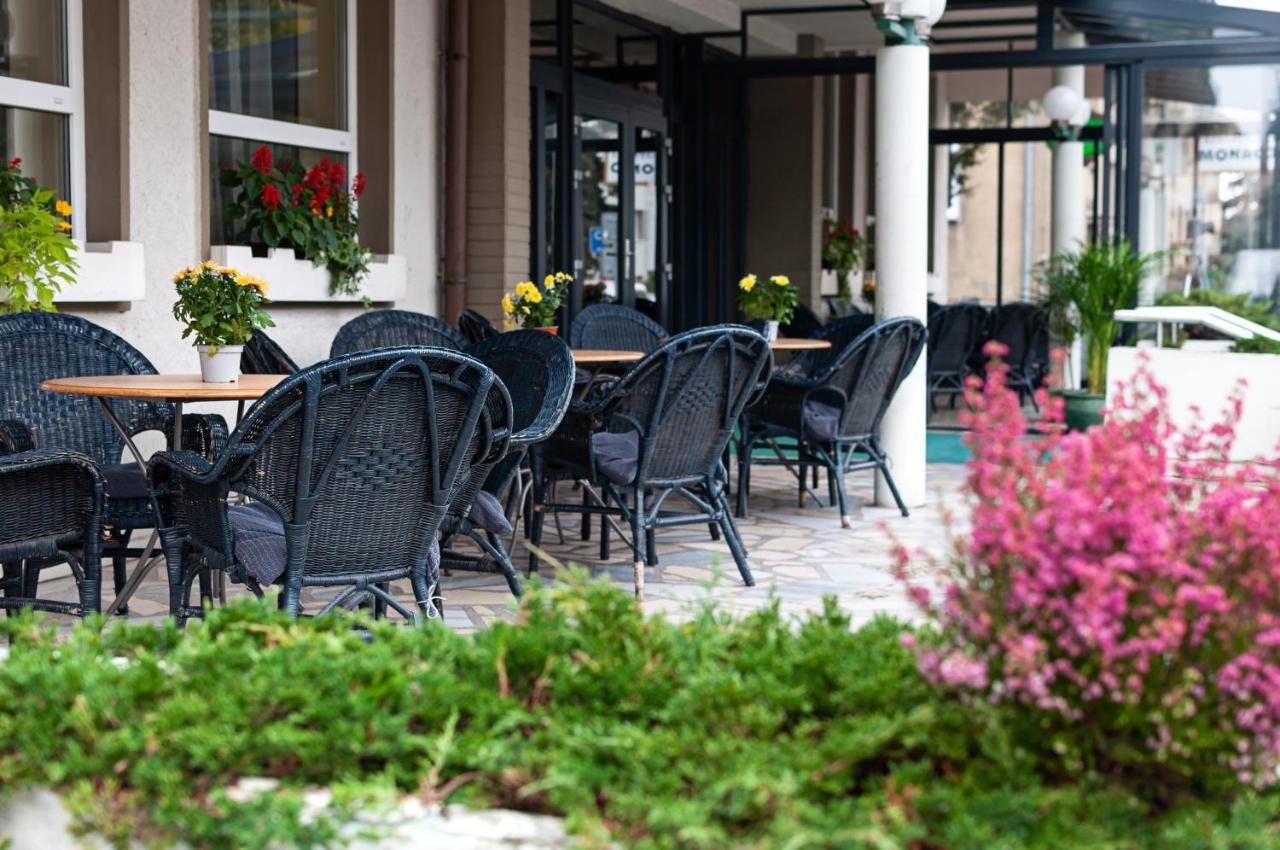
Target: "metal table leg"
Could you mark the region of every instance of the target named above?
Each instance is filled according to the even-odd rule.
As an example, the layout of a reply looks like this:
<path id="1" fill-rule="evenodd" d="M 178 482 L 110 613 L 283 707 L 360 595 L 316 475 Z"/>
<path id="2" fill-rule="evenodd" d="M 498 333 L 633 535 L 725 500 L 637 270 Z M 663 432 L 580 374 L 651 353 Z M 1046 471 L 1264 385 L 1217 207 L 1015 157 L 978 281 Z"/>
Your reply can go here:
<path id="1" fill-rule="evenodd" d="M 106 612 L 106 616 L 117 616 L 121 608 L 127 604 L 142 583 L 163 558 L 163 554 L 153 555 L 158 541 L 158 532 L 153 530 L 132 575 L 129 578 Z M 130 452 L 141 468 L 145 471 L 146 463 L 133 440 L 110 406 L 108 399 L 101 397 L 96 397 L 108 419 L 122 436 Z M 183 406 L 180 402 L 174 404 L 174 431 L 172 445 L 174 450 L 180 450 L 182 443 L 182 426 Z M 161 515 L 158 502 L 153 491 L 149 496 L 152 503 L 153 511 L 158 527 Z"/>

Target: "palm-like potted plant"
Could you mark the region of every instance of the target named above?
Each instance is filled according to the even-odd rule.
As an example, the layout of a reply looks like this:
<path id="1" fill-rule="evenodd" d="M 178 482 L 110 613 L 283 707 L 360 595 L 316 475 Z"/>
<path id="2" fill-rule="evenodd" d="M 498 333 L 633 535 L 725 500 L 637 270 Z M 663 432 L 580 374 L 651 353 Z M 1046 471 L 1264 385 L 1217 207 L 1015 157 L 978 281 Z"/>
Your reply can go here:
<path id="1" fill-rule="evenodd" d="M 1107 385 L 1107 357 L 1116 335 L 1116 311 L 1135 305 L 1141 282 L 1157 259 L 1159 253 L 1139 254 L 1125 241 L 1117 243 L 1101 242 L 1073 251 L 1064 251 L 1053 256 L 1041 267 L 1040 278 L 1047 288 L 1047 306 L 1053 333 L 1068 346 L 1078 337 L 1082 337 L 1085 355 L 1085 389 L 1062 389 L 1065 402 L 1065 417 L 1068 427 L 1081 429 L 1100 422 Z"/>

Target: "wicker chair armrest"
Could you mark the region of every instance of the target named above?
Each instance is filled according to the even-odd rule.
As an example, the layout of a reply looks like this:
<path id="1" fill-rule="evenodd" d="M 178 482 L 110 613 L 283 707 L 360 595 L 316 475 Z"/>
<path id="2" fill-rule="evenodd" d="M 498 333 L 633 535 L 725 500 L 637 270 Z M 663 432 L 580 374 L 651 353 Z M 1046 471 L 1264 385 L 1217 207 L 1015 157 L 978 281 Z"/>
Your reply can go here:
<path id="1" fill-rule="evenodd" d="M 225 419 L 220 414 L 184 413 L 182 420 L 182 444 L 185 451 L 192 451 L 211 461 L 226 443 L 229 432 Z M 166 416 L 161 421 L 159 427 L 167 437 L 173 433 L 172 416 Z"/>
<path id="2" fill-rule="evenodd" d="M 34 432 L 23 422 L 16 420 L 0 420 L 0 457 L 30 451 L 36 448 Z"/>
<path id="3" fill-rule="evenodd" d="M 104 477 L 93 459 L 80 453 L 57 449 L 27 451 L 0 457 L 0 557 L 1 561 L 7 558 L 44 557 L 54 554 L 58 545 L 69 540 L 82 540 L 86 548 L 95 545 L 100 538 L 105 498 Z M 32 503 L 38 504 L 38 511 L 29 510 Z"/>
<path id="4" fill-rule="evenodd" d="M 158 452 L 152 456 L 149 463 L 153 480 L 162 469 L 170 470 L 191 481 L 201 483 L 208 483 L 216 479 L 217 466 L 192 450 Z"/>

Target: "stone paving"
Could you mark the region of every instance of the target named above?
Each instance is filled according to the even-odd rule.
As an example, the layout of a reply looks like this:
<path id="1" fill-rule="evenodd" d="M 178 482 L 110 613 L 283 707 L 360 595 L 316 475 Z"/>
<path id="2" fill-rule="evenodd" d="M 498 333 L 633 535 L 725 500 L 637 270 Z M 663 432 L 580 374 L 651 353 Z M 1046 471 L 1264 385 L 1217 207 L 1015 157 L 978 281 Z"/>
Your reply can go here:
<path id="1" fill-rule="evenodd" d="M 949 510 L 961 516 L 963 466 L 936 464 L 928 466 L 929 503 L 903 519 L 896 510 L 872 505 L 872 473 L 850 475 L 848 489 L 854 509 L 853 528 L 842 528 L 835 509 L 810 504 L 798 508 L 795 481 L 785 469 L 756 467 L 748 517 L 738 521 L 757 584 L 746 588 L 723 541 L 713 541 L 704 525 L 664 529 L 657 536 L 659 566 L 648 569 L 644 609 L 678 619 L 688 618 L 706 599 L 735 614 L 759 609 L 776 596 L 785 614 L 795 614 L 820 609 L 824 595 L 833 595 L 858 624 L 880 613 L 909 618 L 914 612 L 891 572 L 892 552 L 891 533 L 910 546 L 941 556 L 948 546 L 942 515 Z M 495 576 L 455 573 L 442 579 L 446 624 L 468 632 L 513 615 L 512 598 L 503 580 Z M 633 579 L 630 552 L 614 535 L 610 563 L 600 562 L 598 536 L 582 542 L 576 515 L 562 515 L 563 544 L 549 520 L 543 546 L 550 557 L 584 566 L 597 576 L 608 575 L 617 585 L 630 591 Z M 167 614 L 167 583 L 162 569 L 154 570 L 131 602 L 129 618 L 134 621 L 159 621 Z M 44 582 L 41 594 L 54 598 L 72 598 L 75 590 L 69 578 Z M 407 582 L 397 589 L 397 596 L 412 600 Z M 109 579 L 103 583 L 104 605 L 112 598 Z M 229 597 L 248 592 L 232 585 Z M 522 569 L 528 558 L 519 556 L 516 563 Z M 318 602 L 332 590 L 308 600 Z M 544 576 L 553 572 L 544 565 Z"/>

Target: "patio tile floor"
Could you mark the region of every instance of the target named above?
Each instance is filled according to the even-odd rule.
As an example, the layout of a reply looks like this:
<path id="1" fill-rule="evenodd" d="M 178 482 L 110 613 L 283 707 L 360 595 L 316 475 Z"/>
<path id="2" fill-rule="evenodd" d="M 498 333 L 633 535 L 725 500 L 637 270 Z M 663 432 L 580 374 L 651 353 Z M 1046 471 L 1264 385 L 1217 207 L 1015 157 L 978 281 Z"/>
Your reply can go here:
<path id="1" fill-rule="evenodd" d="M 704 526 L 670 529 L 657 535 L 660 564 L 648 570 L 645 609 L 679 620 L 689 618 L 702 602 L 709 600 L 738 615 L 765 606 L 775 596 L 787 615 L 819 610 L 825 595 L 834 595 L 858 625 L 881 613 L 907 618 L 915 613 L 891 573 L 892 547 L 888 531 L 907 544 L 941 556 L 948 547 L 942 514 L 963 504 L 960 490 L 964 469 L 961 465 L 933 464 L 928 467 L 930 497 L 927 505 L 903 519 L 896 510 L 872 505 L 872 476 L 868 473 L 853 475 L 848 486 L 852 505 L 856 504 L 853 528 L 842 529 L 834 508 L 797 507 L 794 480 L 783 468 L 759 468 L 754 472 L 750 517 L 738 521 L 757 583 L 754 588 L 743 585 L 724 541 L 712 541 Z M 493 575 L 455 574 L 443 578 L 445 624 L 464 633 L 512 616 L 512 599 L 503 580 Z M 598 535 L 588 542 L 580 540 L 577 516 L 561 515 L 565 542 L 561 543 L 552 522 L 546 522 L 545 552 L 563 562 L 580 564 L 629 591 L 633 585 L 629 551 L 614 534 L 610 564 L 600 563 Z M 156 568 L 130 603 L 130 621 L 159 621 L 167 614 L 167 584 L 163 569 Z M 63 600 L 75 594 L 69 577 L 43 583 L 42 595 Z M 112 597 L 108 564 L 103 596 L 107 605 Z M 412 604 L 406 581 L 396 588 L 397 595 Z M 326 590 L 309 597 L 316 604 L 334 591 Z M 227 589 L 230 597 L 248 593 L 234 584 Z M 518 546 L 516 563 L 522 570 L 526 560 Z M 69 629 L 71 618 L 60 618 Z M 543 575 L 553 572 L 544 564 Z"/>

